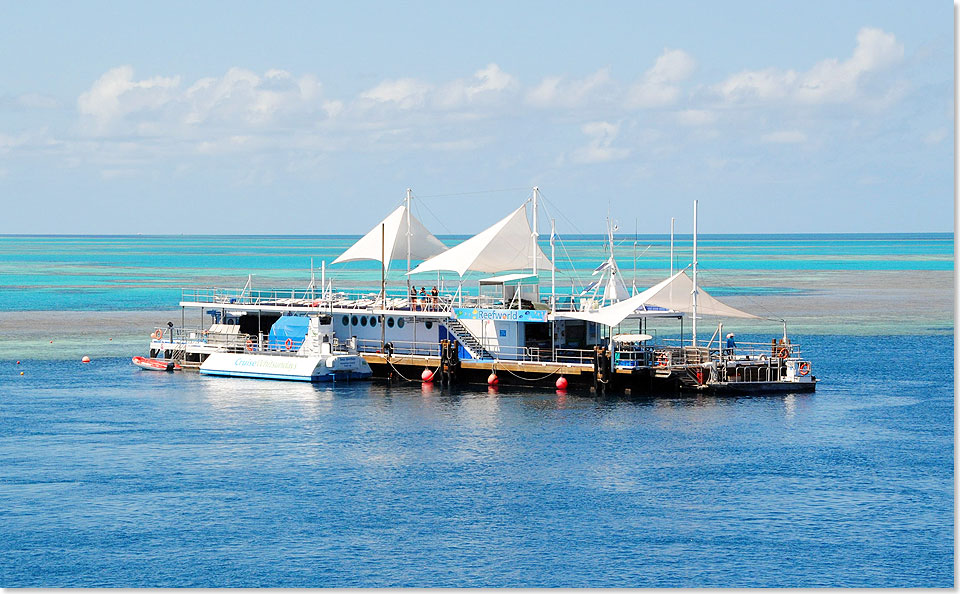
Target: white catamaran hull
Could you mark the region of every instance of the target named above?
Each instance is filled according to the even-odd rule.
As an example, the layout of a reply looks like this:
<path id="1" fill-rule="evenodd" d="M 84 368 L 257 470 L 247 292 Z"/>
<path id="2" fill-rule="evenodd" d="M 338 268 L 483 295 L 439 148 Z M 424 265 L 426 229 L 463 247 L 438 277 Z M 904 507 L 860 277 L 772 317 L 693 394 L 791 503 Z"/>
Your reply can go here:
<path id="1" fill-rule="evenodd" d="M 345 354 L 310 356 L 293 356 L 262 354 L 247 354 L 213 353 L 200 366 L 199 373 L 205 375 L 315 382 L 342 380 L 365 379 L 372 376 L 372 371 L 364 359 L 358 355 Z"/>

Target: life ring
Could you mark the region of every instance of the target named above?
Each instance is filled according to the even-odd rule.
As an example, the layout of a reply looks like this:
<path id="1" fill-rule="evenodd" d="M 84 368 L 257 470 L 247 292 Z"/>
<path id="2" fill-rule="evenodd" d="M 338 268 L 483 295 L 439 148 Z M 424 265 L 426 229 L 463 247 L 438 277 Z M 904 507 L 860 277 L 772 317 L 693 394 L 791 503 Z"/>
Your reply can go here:
<path id="1" fill-rule="evenodd" d="M 253 341 L 249 338 L 246 342 L 246 349 L 249 353 L 253 351 Z"/>
<path id="2" fill-rule="evenodd" d="M 777 356 L 781 359 L 787 359 L 789 356 L 789 349 L 786 347 L 781 347 L 777 352 Z"/>
<path id="3" fill-rule="evenodd" d="M 809 374 L 810 370 L 810 363 L 804 361 L 799 364 L 798 370 L 800 375 L 805 376 Z"/>
<path id="4" fill-rule="evenodd" d="M 287 340 L 286 338 L 285 345 L 287 351 L 291 350 L 293 344 L 292 339 L 288 338 Z"/>
<path id="5" fill-rule="evenodd" d="M 162 329 L 157 329 L 155 333 L 156 335 L 156 339 L 162 339 L 163 335 L 163 333 Z"/>

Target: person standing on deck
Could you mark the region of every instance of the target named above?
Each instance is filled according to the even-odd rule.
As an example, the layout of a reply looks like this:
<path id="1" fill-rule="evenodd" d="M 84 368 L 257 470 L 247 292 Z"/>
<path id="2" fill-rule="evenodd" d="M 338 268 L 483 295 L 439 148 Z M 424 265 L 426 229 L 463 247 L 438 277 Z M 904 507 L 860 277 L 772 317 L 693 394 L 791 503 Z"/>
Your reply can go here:
<path id="1" fill-rule="evenodd" d="M 419 297 L 421 305 L 425 311 L 427 304 L 425 287 L 421 287 L 419 293 Z"/>
<path id="2" fill-rule="evenodd" d="M 726 336 L 726 349 L 728 355 L 733 355 L 736 347 L 736 344 L 734 339 L 735 335 L 734 333 L 728 333 Z"/>
<path id="3" fill-rule="evenodd" d="M 432 299 L 431 298 L 432 304 L 432 309 L 435 311 L 439 311 L 438 304 L 438 295 L 439 295 L 437 287 L 433 286 L 431 293 Z"/>
<path id="4" fill-rule="evenodd" d="M 415 286 L 411 286 L 410 296 L 411 306 L 411 311 L 417 311 L 417 290 Z"/>

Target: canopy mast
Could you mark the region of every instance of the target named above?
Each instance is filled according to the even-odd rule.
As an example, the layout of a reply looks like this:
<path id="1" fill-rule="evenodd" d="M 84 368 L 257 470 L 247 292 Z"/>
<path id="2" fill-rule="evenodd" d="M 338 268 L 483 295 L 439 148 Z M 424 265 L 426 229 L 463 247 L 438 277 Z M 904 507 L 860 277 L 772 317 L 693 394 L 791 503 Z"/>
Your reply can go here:
<path id="1" fill-rule="evenodd" d="M 697 298 L 698 294 L 697 273 L 698 268 L 697 245 L 697 214 L 698 200 L 694 200 L 693 219 L 693 251 L 692 274 L 693 289 L 692 290 L 692 346 L 697 347 Z"/>
<path id="2" fill-rule="evenodd" d="M 405 215 L 407 228 L 406 232 L 407 254 L 407 273 L 409 273 L 411 269 L 411 224 L 410 220 L 411 212 L 410 208 L 411 206 L 411 189 L 407 187 L 406 194 L 406 211 Z M 409 300 L 410 288 L 410 279 L 407 275 L 407 297 Z"/>
<path id="3" fill-rule="evenodd" d="M 538 239 L 539 235 L 538 230 L 538 220 L 537 215 L 539 190 L 537 186 L 533 186 L 533 193 L 532 238 L 532 246 L 533 262 L 532 271 L 534 275 L 538 275 Z"/>
<path id="4" fill-rule="evenodd" d="M 555 291 L 556 287 L 555 278 L 555 265 L 551 270 L 551 312 L 556 313 L 556 297 Z M 550 237 L 551 255 L 551 262 L 555 261 L 555 219 L 551 217 L 551 233 Z"/>
<path id="5" fill-rule="evenodd" d="M 675 218 L 671 216 L 670 235 L 670 276 L 673 276 L 674 270 L 674 228 Z"/>

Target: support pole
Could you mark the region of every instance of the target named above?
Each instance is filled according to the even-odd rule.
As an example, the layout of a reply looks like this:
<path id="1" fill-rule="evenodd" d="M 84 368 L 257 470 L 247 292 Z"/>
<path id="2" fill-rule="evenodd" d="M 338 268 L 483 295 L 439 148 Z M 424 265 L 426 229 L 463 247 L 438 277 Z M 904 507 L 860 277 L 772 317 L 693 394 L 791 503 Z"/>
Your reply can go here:
<path id="1" fill-rule="evenodd" d="M 670 235 L 670 277 L 672 277 L 674 273 L 674 230 L 675 218 L 671 216 Z"/>
<path id="2" fill-rule="evenodd" d="M 407 273 L 406 280 L 407 288 L 406 293 L 408 300 L 410 297 L 410 280 L 409 273 L 411 269 L 411 207 L 412 191 L 409 187 L 406 191 L 406 214 L 406 224 L 407 228 L 406 232 L 407 254 Z"/>
<path id="3" fill-rule="evenodd" d="M 697 275 L 698 267 L 697 238 L 698 234 L 697 221 L 697 216 L 698 200 L 694 200 L 693 221 L 693 246 L 692 279 L 693 283 L 692 298 L 692 346 L 697 347 L 697 317 L 698 279 Z"/>
<path id="4" fill-rule="evenodd" d="M 538 275 L 538 239 L 539 235 L 538 230 L 538 220 L 537 216 L 538 206 L 538 201 L 539 191 L 536 185 L 533 189 L 533 204 L 532 225 L 533 227 L 532 234 L 533 262 L 532 271 L 534 275 Z"/>

